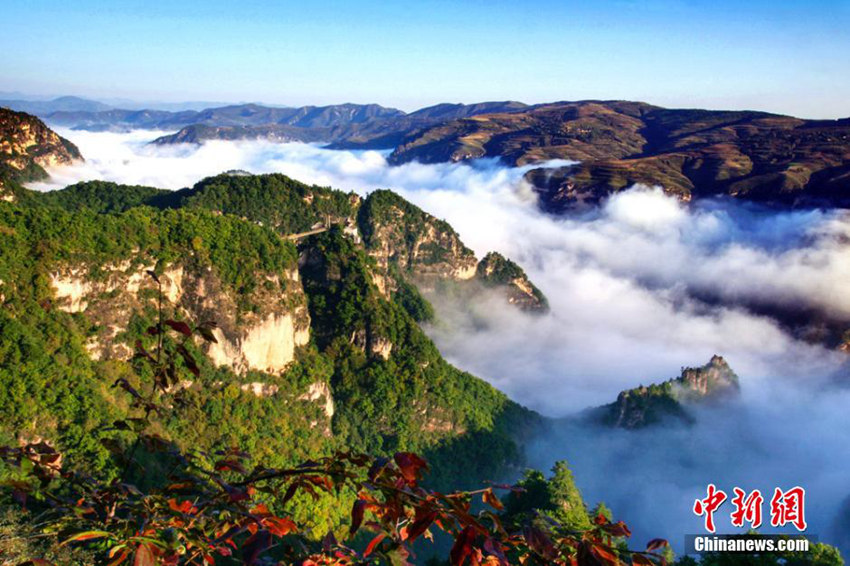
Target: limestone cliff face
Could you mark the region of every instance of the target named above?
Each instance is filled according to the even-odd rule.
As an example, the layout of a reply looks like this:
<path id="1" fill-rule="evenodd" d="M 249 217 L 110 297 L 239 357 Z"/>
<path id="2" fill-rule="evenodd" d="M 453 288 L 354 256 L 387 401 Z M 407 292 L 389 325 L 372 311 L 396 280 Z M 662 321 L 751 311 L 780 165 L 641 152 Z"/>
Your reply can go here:
<path id="1" fill-rule="evenodd" d="M 47 174 L 45 168 L 60 165 L 66 165 L 83 159 L 80 152 L 72 143 L 56 134 L 39 119 L 26 113 L 12 111 L 4 108 L 0 108 L 0 189 L 4 186 L 3 180 L 23 182 L 45 178 Z M 3 199 L 11 200 L 6 192 Z"/>
<path id="2" fill-rule="evenodd" d="M 473 251 L 465 246 L 459 236 L 449 224 L 430 215 L 390 191 L 376 191 L 369 196 L 361 207 L 358 216 L 358 224 L 368 254 L 375 259 L 379 268 L 373 277 L 373 281 L 385 297 L 398 290 L 403 284 L 399 279 L 406 276 L 411 278 L 419 288 L 427 292 L 433 291 L 437 282 L 477 282 L 488 288 L 496 288 L 503 291 L 508 302 L 526 310 L 545 311 L 549 308 L 545 296 L 531 282 L 523 270 L 514 262 L 495 252 L 488 253 L 479 263 Z M 475 292 L 471 287 L 462 291 Z"/>
<path id="3" fill-rule="evenodd" d="M 310 320 L 297 270 L 293 269 L 283 276 L 267 275 L 265 283 L 249 299 L 257 307 L 247 312 L 240 309 L 232 292 L 226 289 L 212 269 L 192 270 L 179 262 L 165 268 L 159 277 L 167 306 L 183 318 L 194 321 L 213 320 L 219 326 L 213 331 L 218 343 L 203 344 L 207 355 L 215 365 L 228 367 L 239 375 L 251 370 L 273 373 L 283 372 L 295 358 L 296 348 L 308 344 Z M 158 284 L 146 272 L 154 267 L 141 261 L 95 267 L 79 265 L 57 269 L 51 276 L 57 308 L 70 312 L 84 313 L 99 329 L 86 346 L 93 359 L 128 359 L 132 354 L 132 345 L 122 341 L 122 336 L 135 314 L 154 307 Z"/>
<path id="4" fill-rule="evenodd" d="M 358 223 L 367 251 L 376 261 L 379 267 L 388 270 L 393 266 L 422 280 L 438 278 L 442 279 L 469 280 L 475 276 L 477 263 L 474 252 L 463 244 L 458 235 L 447 223 L 424 212 L 390 191 L 376 191 L 370 195 L 359 211 Z"/>
<path id="5" fill-rule="evenodd" d="M 721 356 L 714 355 L 707 365 L 697 368 L 685 368 L 678 379 L 674 380 L 676 399 L 685 402 L 696 402 L 709 399 L 715 399 L 737 395 L 740 391 L 739 378 Z"/>
<path id="6" fill-rule="evenodd" d="M 693 417 L 687 410 L 687 405 L 706 402 L 715 402 L 737 396 L 740 391 L 738 377 L 722 357 L 714 355 L 707 365 L 696 368 L 684 368 L 680 377 L 646 387 L 642 385 L 637 388 L 621 392 L 614 403 L 601 407 L 591 412 L 592 416 L 606 425 L 629 429 L 637 429 L 667 421 L 686 423 L 693 423 Z"/>
<path id="7" fill-rule="evenodd" d="M 525 310 L 536 311 L 548 311 L 548 302 L 544 295 L 530 280 L 524 271 L 514 262 L 495 252 L 490 252 L 479 262 L 476 272 L 477 279 L 489 287 L 499 287 L 503 289 L 509 303 L 516 305 Z"/>

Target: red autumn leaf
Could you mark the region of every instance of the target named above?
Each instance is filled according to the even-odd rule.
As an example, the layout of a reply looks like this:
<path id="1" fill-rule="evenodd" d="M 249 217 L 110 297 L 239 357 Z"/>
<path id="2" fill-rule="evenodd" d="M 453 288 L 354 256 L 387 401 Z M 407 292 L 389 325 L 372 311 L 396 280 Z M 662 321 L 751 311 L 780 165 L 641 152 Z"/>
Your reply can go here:
<path id="1" fill-rule="evenodd" d="M 372 539 L 372 540 L 367 546 L 364 551 L 363 556 L 366 557 L 370 555 L 374 550 L 377 545 L 386 537 L 386 533 L 381 533 Z"/>
<path id="2" fill-rule="evenodd" d="M 427 462 L 417 455 L 409 452 L 399 452 L 394 455 L 394 459 L 400 470 L 405 480 L 411 485 L 415 484 L 421 475 L 421 471 L 428 468 Z"/>
<path id="3" fill-rule="evenodd" d="M 362 499 L 358 499 L 353 505 L 351 515 L 351 523 L 349 533 L 352 537 L 355 534 L 361 525 L 364 517 L 364 513 L 367 507 L 368 502 Z"/>
<path id="4" fill-rule="evenodd" d="M 125 562 L 129 555 L 130 550 L 125 548 L 119 553 L 117 555 L 111 562 L 109 562 L 107 566 L 117 566 Z"/>
<path id="5" fill-rule="evenodd" d="M 655 566 L 652 560 L 640 554 L 634 554 L 632 557 L 632 562 L 633 566 Z"/>
<path id="6" fill-rule="evenodd" d="M 134 559 L 134 566 L 157 566 L 157 560 L 152 546 L 146 543 L 142 543 L 137 547 Z"/>
<path id="7" fill-rule="evenodd" d="M 616 522 L 618 523 L 604 525 L 602 528 L 603 530 L 613 536 L 618 537 L 631 537 L 631 532 L 627 525 L 622 521 Z"/>
<path id="8" fill-rule="evenodd" d="M 530 526 L 523 529 L 523 536 L 530 549 L 550 561 L 557 553 L 551 539 L 541 530 L 532 526 Z"/>
<path id="9" fill-rule="evenodd" d="M 589 549 L 591 554 L 599 561 L 603 564 L 607 564 L 611 566 L 620 566 L 620 561 L 616 556 L 607 549 L 595 544 L 591 544 Z"/>
<path id="10" fill-rule="evenodd" d="M 71 542 L 85 541 L 109 536 L 109 533 L 105 531 L 85 531 L 74 535 L 63 541 L 62 546 Z"/>
<path id="11" fill-rule="evenodd" d="M 498 497 L 494 493 L 491 488 L 483 492 L 482 497 L 483 501 L 488 504 L 492 507 L 497 510 L 502 510 L 504 507 L 502 503 Z"/>
<path id="12" fill-rule="evenodd" d="M 424 512 L 421 515 L 417 509 L 417 516 L 413 523 L 409 526 L 407 531 L 409 540 L 412 542 L 427 530 L 437 517 L 437 511 L 432 510 Z"/>
<path id="13" fill-rule="evenodd" d="M 450 559 L 452 566 L 461 566 L 465 560 L 472 552 L 472 543 L 475 537 L 475 531 L 469 527 L 465 527 L 457 537 L 453 546 L 450 552 Z"/>
<path id="14" fill-rule="evenodd" d="M 173 510 L 181 513 L 188 514 L 192 514 L 197 510 L 194 506 L 191 501 L 186 500 L 179 504 L 173 498 L 168 500 L 169 507 Z"/>
<path id="15" fill-rule="evenodd" d="M 483 547 L 489 554 L 496 557 L 501 565 L 505 566 L 509 565 L 508 564 L 507 558 L 504 553 L 500 543 L 492 538 L 488 536 L 485 540 Z"/>
<path id="16" fill-rule="evenodd" d="M 263 520 L 263 524 L 269 531 L 272 535 L 281 537 L 297 530 L 296 524 L 290 518 L 276 517 L 269 517 Z"/>
<path id="17" fill-rule="evenodd" d="M 333 488 L 333 484 L 329 477 L 323 476 L 306 476 L 304 479 L 309 482 L 316 486 L 329 491 Z"/>
<path id="18" fill-rule="evenodd" d="M 170 327 L 176 331 L 186 336 L 191 336 L 192 332 L 191 328 L 185 322 L 172 320 L 165 320 L 164 324 Z"/>
<path id="19" fill-rule="evenodd" d="M 240 462 L 233 460 L 220 460 L 215 465 L 215 471 L 234 471 L 242 474 L 246 474 L 247 472 Z"/>
<path id="20" fill-rule="evenodd" d="M 647 551 L 650 552 L 654 551 L 660 548 L 668 546 L 669 544 L 667 540 L 659 538 L 651 539 L 647 544 Z"/>
<path id="21" fill-rule="evenodd" d="M 251 509 L 250 512 L 251 514 L 260 516 L 264 517 L 271 516 L 271 513 L 265 503 L 260 503 Z"/>

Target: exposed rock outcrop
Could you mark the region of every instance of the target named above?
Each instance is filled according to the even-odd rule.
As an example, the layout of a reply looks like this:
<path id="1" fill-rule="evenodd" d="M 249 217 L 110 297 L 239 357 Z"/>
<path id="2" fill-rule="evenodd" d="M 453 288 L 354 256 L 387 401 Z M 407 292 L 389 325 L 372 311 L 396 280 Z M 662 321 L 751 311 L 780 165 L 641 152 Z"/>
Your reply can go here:
<path id="1" fill-rule="evenodd" d="M 549 305 L 542 292 L 533 285 L 523 270 L 514 262 L 495 252 L 488 253 L 479 263 L 473 251 L 464 245 L 459 236 L 449 224 L 428 214 L 390 191 L 376 191 L 369 196 L 359 211 L 358 222 L 367 251 L 382 270 L 374 282 L 386 297 L 404 287 L 400 278 L 409 277 L 421 289 L 427 292 L 433 291 L 437 283 L 446 281 L 462 283 L 477 281 L 489 288 L 498 288 L 504 291 L 508 302 L 526 310 L 546 311 Z"/>
<path id="2" fill-rule="evenodd" d="M 25 113 L 13 111 L 0 107 L 0 195 L 5 200 L 10 200 L 9 192 L 3 192 L 4 180 L 12 182 L 24 182 L 42 179 L 48 177 L 45 168 L 61 165 L 67 165 L 83 159 L 77 147 L 54 132 L 36 117 Z"/>
<path id="3" fill-rule="evenodd" d="M 315 402 L 321 402 L 325 416 L 330 419 L 334 416 L 335 408 L 333 398 L 328 384 L 324 382 L 313 382 L 309 387 L 306 393 L 302 394 L 298 399 L 301 400 Z"/>
<path id="4" fill-rule="evenodd" d="M 295 358 L 295 350 L 309 342 L 309 317 L 303 292 L 295 269 L 286 275 L 282 286 L 279 276 L 268 276 L 266 285 L 258 289 L 251 298 L 257 309 L 253 312 L 241 312 L 232 293 L 225 288 L 212 269 L 193 271 L 180 264 L 171 264 L 159 274 L 164 298 L 172 308 L 189 320 L 215 320 L 218 326 L 214 331 L 217 343 L 202 344 L 214 365 L 226 366 L 240 374 L 250 370 L 277 373 L 284 371 Z M 86 345 L 89 353 L 95 359 L 128 359 L 132 354 L 131 346 L 120 339 L 133 315 L 154 306 L 157 284 L 146 272 L 155 266 L 127 261 L 120 264 L 108 264 L 92 271 L 91 267 L 80 265 L 51 273 L 57 308 L 72 313 L 84 313 L 99 329 Z"/>
<path id="5" fill-rule="evenodd" d="M 522 268 L 515 263 L 496 252 L 489 252 L 479 263 L 476 270 L 477 279 L 488 287 L 495 287 L 504 289 L 508 302 L 516 305 L 525 310 L 536 311 L 548 311 L 548 301 L 541 291 L 532 283 Z"/>
<path id="6" fill-rule="evenodd" d="M 477 263 L 474 252 L 466 247 L 449 224 L 430 215 L 390 191 L 374 191 L 361 207 L 358 216 L 358 225 L 368 252 L 376 261 L 378 266 L 388 271 L 392 266 L 403 272 L 408 272 L 419 281 L 425 282 L 436 279 L 469 280 L 475 276 Z"/>
<path id="7" fill-rule="evenodd" d="M 707 365 L 696 368 L 684 368 L 680 377 L 646 387 L 642 385 L 637 388 L 621 392 L 614 403 L 600 407 L 590 412 L 591 418 L 610 426 L 631 429 L 637 429 L 667 421 L 686 423 L 692 423 L 694 418 L 687 409 L 688 405 L 706 402 L 713 402 L 738 396 L 740 389 L 738 377 L 722 357 L 714 355 Z"/>

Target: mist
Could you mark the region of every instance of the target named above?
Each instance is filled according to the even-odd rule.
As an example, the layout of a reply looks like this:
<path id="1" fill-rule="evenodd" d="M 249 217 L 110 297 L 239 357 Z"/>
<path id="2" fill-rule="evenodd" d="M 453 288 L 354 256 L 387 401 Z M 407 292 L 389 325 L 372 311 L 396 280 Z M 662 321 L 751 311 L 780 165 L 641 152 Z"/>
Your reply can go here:
<path id="1" fill-rule="evenodd" d="M 560 420 L 550 435 L 536 439 L 529 451 L 529 465 L 548 469 L 556 459 L 568 459 L 588 503 L 603 500 L 635 530 L 637 546 L 652 536 L 667 537 L 678 547 L 684 534 L 702 532 L 701 520 L 690 512 L 694 499 L 705 495 L 705 485 L 712 482 L 730 494 L 735 486 L 769 495 L 775 487 L 806 487 L 810 531 L 828 542 L 839 503 L 849 494 L 850 441 L 845 432 L 849 392 L 835 378 L 848 359 L 844 354 L 802 337 L 766 312 L 801 311 L 811 317 L 814 336 L 822 319 L 850 328 L 850 215 L 843 211 L 780 211 L 719 199 L 686 206 L 657 188 L 637 186 L 612 197 L 594 211 L 558 218 L 539 213 L 531 188 L 522 180 L 527 168 L 506 167 L 494 160 L 457 164 L 387 166 L 385 151 L 330 151 L 314 145 L 213 141 L 200 146 L 148 146 L 158 132 L 96 133 L 58 129 L 59 133 L 79 145 L 87 163 L 53 170 L 51 181 L 31 186 L 48 191 L 80 180 L 99 179 L 177 189 L 224 170 L 243 169 L 253 173 L 281 172 L 299 180 L 367 194 L 376 188 L 391 188 L 430 213 L 448 221 L 479 257 L 493 249 L 517 261 L 549 299 L 551 311 L 543 316 L 521 313 L 490 293 L 462 306 L 433 296 L 439 319 L 426 329 L 448 361 L 489 381 L 520 403 L 553 418 L 568 417 L 588 408 L 613 401 L 620 390 L 677 377 L 682 367 L 702 365 L 714 354 L 723 355 L 741 379 L 742 398 L 725 406 L 699 409 L 694 427 L 637 431 L 601 430 L 572 419 Z M 719 532 L 732 532 L 727 518 L 718 517 Z"/>

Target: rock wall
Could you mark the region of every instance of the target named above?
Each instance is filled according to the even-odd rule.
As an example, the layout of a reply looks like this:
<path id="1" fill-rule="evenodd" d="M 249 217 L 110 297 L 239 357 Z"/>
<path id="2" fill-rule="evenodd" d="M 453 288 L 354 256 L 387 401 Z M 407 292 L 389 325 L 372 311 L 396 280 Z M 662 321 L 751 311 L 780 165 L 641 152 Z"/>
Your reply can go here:
<path id="1" fill-rule="evenodd" d="M 211 268 L 192 270 L 181 264 L 171 264 L 159 274 L 166 310 L 178 318 L 193 322 L 212 320 L 219 326 L 213 331 L 218 343 L 200 344 L 215 365 L 226 366 L 241 375 L 250 370 L 272 373 L 283 372 L 295 358 L 296 350 L 310 341 L 310 320 L 303 289 L 295 269 L 281 276 L 267 275 L 265 283 L 248 299 L 256 308 L 249 312 L 241 311 L 233 291 L 227 289 Z M 93 359 L 128 359 L 132 354 L 132 347 L 121 338 L 133 315 L 147 308 L 155 309 L 158 284 L 147 272 L 155 267 L 142 261 L 126 261 L 118 264 L 108 264 L 95 269 L 90 266 L 80 265 L 58 269 L 50 275 L 57 309 L 72 313 L 83 313 L 99 328 L 86 346 Z"/>
<path id="2" fill-rule="evenodd" d="M 36 117 L 25 113 L 0 108 L 0 178 L 5 174 L 22 182 L 47 177 L 43 168 L 69 164 L 83 159 L 80 152 L 72 143 L 55 133 Z"/>

